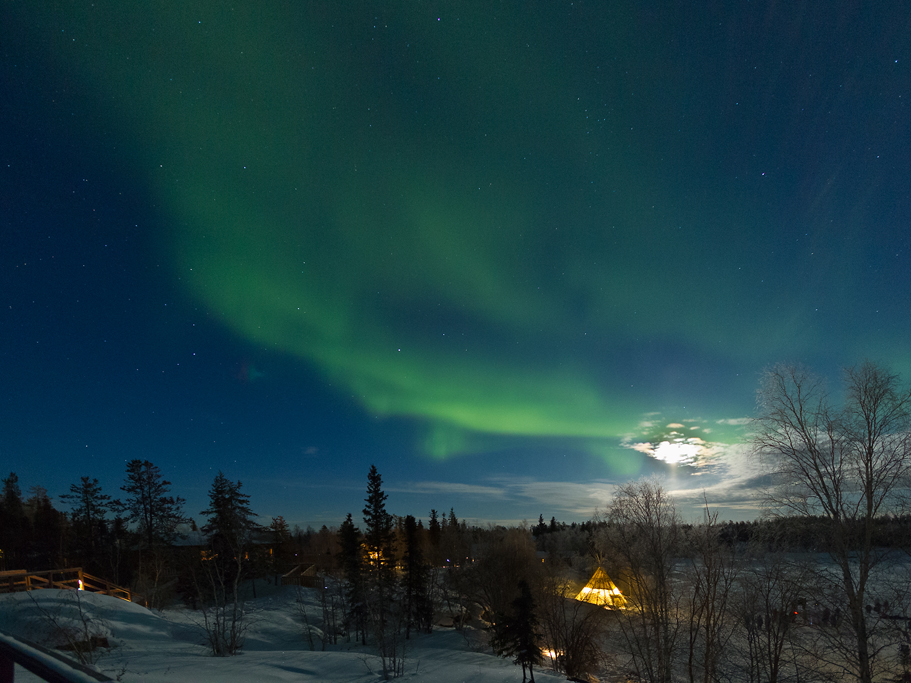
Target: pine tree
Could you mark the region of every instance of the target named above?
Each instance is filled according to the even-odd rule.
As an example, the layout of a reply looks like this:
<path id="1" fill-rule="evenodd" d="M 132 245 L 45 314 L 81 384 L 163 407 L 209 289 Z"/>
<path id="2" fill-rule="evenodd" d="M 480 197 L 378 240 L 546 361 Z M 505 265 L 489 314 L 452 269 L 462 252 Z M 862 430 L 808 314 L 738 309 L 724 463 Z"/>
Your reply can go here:
<path id="1" fill-rule="evenodd" d="M 290 562 L 293 552 L 291 531 L 289 526 L 283 516 L 273 517 L 269 528 L 275 537 L 275 546 L 272 558 L 272 570 L 278 573 L 284 573 L 289 568 Z M 275 581 L 278 583 L 278 576 Z"/>
<path id="2" fill-rule="evenodd" d="M 362 644 L 366 644 L 366 631 L 364 624 L 363 567 L 360 539 L 360 531 L 353 522 L 352 515 L 349 512 L 338 533 L 340 550 L 339 558 L 340 566 L 347 583 L 346 599 L 347 607 L 347 613 L 346 620 L 349 626 L 349 631 L 353 627 L 355 638 L 360 631 Z"/>
<path id="3" fill-rule="evenodd" d="M 523 579 L 519 581 L 519 595 L 512 603 L 512 614 L 502 618 L 496 630 L 492 643 L 495 651 L 502 656 L 514 658 L 514 663 L 522 666 L 523 676 L 523 683 L 526 679 L 526 666 L 530 677 L 530 682 L 534 683 L 533 664 L 542 665 L 544 658 L 540 645 L 541 635 L 538 630 L 539 622 L 536 613 L 536 606 L 527 580 Z"/>
<path id="4" fill-rule="evenodd" d="M 442 534 L 442 529 L 437 511 L 431 508 L 428 529 L 429 554 L 428 559 L 432 566 L 439 566 L 442 562 L 441 546 Z"/>
<path id="5" fill-rule="evenodd" d="M 171 482 L 164 480 L 158 467 L 147 460 L 132 459 L 127 466 L 126 482 L 121 488 L 128 496 L 125 501 L 116 500 L 113 507 L 125 513 L 127 521 L 137 525 L 140 538 L 146 547 L 171 544 L 177 535 L 176 526 L 183 521 L 182 507 L 185 502 L 183 498 L 166 495 L 170 492 Z"/>
<path id="6" fill-rule="evenodd" d="M 213 559 L 224 573 L 226 580 L 233 580 L 235 572 L 240 572 L 254 580 L 256 573 L 256 555 L 252 552 L 252 534 L 262 530 L 262 526 L 255 521 L 256 515 L 250 506 L 249 495 L 240 491 L 243 483 L 229 481 L 220 470 L 214 480 L 209 492 L 209 507 L 199 513 L 207 516 L 207 521 L 200 530 L 209 537 L 209 543 Z"/>
<path id="7" fill-rule="evenodd" d="M 256 515 L 250 507 L 249 495 L 241 492 L 242 483 L 229 481 L 219 470 L 209 491 L 209 507 L 201 512 L 208 520 L 201 530 L 208 535 L 210 550 L 201 567 L 205 581 L 201 584 L 197 581 L 198 593 L 204 604 L 202 612 L 210 647 L 214 655 L 234 655 L 242 648 L 247 625 L 240 590 L 241 581 L 248 576 L 253 584 L 253 598 L 257 597 L 254 581 L 258 573 L 251 535 L 263 528 L 255 521 Z"/>
<path id="8" fill-rule="evenodd" d="M 25 514 L 17 475 L 12 471 L 9 476 L 2 480 L 3 487 L 2 502 L 0 502 L 0 559 L 2 559 L 4 568 L 20 568 L 25 567 L 27 559 L 27 543 L 31 531 L 29 521 Z"/>
<path id="9" fill-rule="evenodd" d="M 437 511 L 431 508 L 428 526 L 429 541 L 431 546 L 435 547 L 439 546 L 441 529 Z"/>
<path id="10" fill-rule="evenodd" d="M 418 526 L 413 516 L 409 515 L 405 517 L 404 529 L 405 545 L 404 592 L 406 623 L 406 639 L 410 638 L 410 630 L 412 626 L 429 633 L 432 626 L 432 606 L 429 593 L 429 568 L 424 560 Z"/>
<path id="11" fill-rule="evenodd" d="M 449 514 L 448 523 L 444 515 L 442 521 L 446 522 L 442 527 L 442 554 L 446 562 L 450 566 L 460 566 L 465 560 L 468 553 L 467 543 L 465 542 L 464 535 L 465 530 L 458 520 L 452 507 Z"/>
<path id="12" fill-rule="evenodd" d="M 273 517 L 269 528 L 278 535 L 279 539 L 283 541 L 290 538 L 290 529 L 286 521 L 283 516 L 280 515 L 276 517 Z"/>
<path id="13" fill-rule="evenodd" d="M 91 479 L 87 476 L 82 476 L 79 484 L 72 484 L 68 493 L 60 494 L 60 499 L 71 506 L 70 516 L 75 537 L 76 550 L 82 565 L 94 568 L 100 562 L 100 553 L 106 532 L 106 515 L 111 505 L 111 496 L 103 494 L 97 478 Z"/>
<path id="14" fill-rule="evenodd" d="M 31 495 L 24 505 L 25 512 L 30 521 L 32 532 L 29 545 L 29 555 L 35 566 L 44 567 L 53 567 L 62 566 L 64 562 L 63 550 L 64 542 L 64 530 L 66 523 L 66 516 L 54 508 L 45 488 L 41 486 L 34 486 L 29 489 Z"/>
<path id="15" fill-rule="evenodd" d="M 395 553 L 392 516 L 386 510 L 386 495 L 383 491 L 383 479 L 377 471 L 375 465 L 371 465 L 367 480 L 367 504 L 364 508 L 364 542 L 367 550 L 366 567 L 371 587 L 388 589 L 394 577 L 393 564 Z"/>
<path id="16" fill-rule="evenodd" d="M 210 506 L 200 513 L 207 516 L 207 523 L 202 527 L 202 531 L 210 536 L 214 544 L 226 544 L 232 548 L 241 548 L 248 544 L 251 533 L 263 529 L 255 520 L 257 515 L 252 511 L 249 501 L 249 495 L 241 492 L 242 482 L 230 482 L 220 470 L 215 478 L 209 493 Z"/>
<path id="17" fill-rule="evenodd" d="M 402 662 L 398 635 L 400 624 L 393 599 L 396 587 L 394 568 L 395 549 L 394 542 L 394 520 L 385 507 L 386 495 L 382 490 L 382 479 L 375 466 L 371 466 L 368 478 L 366 505 L 363 511 L 365 527 L 365 570 L 364 581 L 367 612 L 378 651 L 385 679 L 391 671 L 396 676 Z"/>

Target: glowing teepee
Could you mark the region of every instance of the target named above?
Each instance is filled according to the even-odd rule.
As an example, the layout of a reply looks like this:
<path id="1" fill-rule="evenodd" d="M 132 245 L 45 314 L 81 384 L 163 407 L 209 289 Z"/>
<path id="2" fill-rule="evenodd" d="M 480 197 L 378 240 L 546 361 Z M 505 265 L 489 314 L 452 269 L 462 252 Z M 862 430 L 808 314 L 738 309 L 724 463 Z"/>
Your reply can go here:
<path id="1" fill-rule="evenodd" d="M 602 567 L 598 567 L 588 583 L 584 586 L 575 599 L 612 609 L 621 609 L 625 607 L 626 601 L 618 587 L 614 584 Z"/>

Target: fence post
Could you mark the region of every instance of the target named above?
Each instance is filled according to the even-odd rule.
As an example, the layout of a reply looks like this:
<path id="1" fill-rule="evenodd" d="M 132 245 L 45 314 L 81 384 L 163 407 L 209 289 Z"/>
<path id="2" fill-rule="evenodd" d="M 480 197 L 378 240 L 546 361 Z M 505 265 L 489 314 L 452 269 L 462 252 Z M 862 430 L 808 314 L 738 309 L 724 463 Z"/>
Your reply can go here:
<path id="1" fill-rule="evenodd" d="M 1 652 L 0 655 L 0 683 L 14 683 L 14 661 Z"/>

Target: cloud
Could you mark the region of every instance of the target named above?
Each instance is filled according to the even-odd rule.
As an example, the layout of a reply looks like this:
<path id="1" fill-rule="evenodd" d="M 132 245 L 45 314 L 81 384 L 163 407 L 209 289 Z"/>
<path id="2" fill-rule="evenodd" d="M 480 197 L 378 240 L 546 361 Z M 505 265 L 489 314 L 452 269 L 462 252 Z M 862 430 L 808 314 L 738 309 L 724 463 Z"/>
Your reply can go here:
<path id="1" fill-rule="evenodd" d="M 402 493 L 430 494 L 435 493 L 464 495 L 502 499 L 506 494 L 504 488 L 488 486 L 467 484 L 456 482 L 422 481 L 409 483 L 395 488 L 387 487 L 387 491 L 391 492 Z"/>
<path id="2" fill-rule="evenodd" d="M 746 417 L 739 418 L 732 418 L 715 420 L 717 424 L 721 424 L 733 426 L 741 426 L 750 424 L 752 422 L 752 418 Z"/>
<path id="3" fill-rule="evenodd" d="M 507 491 L 510 498 L 526 504 L 532 503 L 536 509 L 549 511 L 559 519 L 563 517 L 569 519 L 582 520 L 590 518 L 597 508 L 604 508 L 609 504 L 615 486 L 615 482 L 600 480 L 585 482 L 547 481 L 528 479 L 497 479 Z"/>
<path id="4" fill-rule="evenodd" d="M 615 484 L 608 481 L 597 481 L 586 483 L 506 478 L 491 479 L 493 485 L 475 485 L 456 482 L 426 481 L 408 483 L 397 487 L 386 487 L 387 493 L 406 493 L 424 495 L 459 495 L 495 501 L 501 506 L 504 501 L 535 510 L 546 510 L 559 519 L 582 520 L 589 519 L 598 508 L 605 508 L 610 502 Z M 506 523 L 508 520 L 496 519 L 495 523 Z"/>

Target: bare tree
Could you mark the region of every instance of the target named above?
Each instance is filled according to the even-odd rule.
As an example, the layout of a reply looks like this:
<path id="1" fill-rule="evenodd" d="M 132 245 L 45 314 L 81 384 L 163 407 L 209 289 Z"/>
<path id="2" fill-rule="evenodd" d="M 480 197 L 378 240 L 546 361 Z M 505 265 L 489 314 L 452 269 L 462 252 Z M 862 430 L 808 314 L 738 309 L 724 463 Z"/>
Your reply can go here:
<path id="1" fill-rule="evenodd" d="M 242 556 L 239 552 L 221 562 L 216 558 L 205 559 L 201 563 L 201 577 L 197 577 L 197 592 L 209 598 L 202 601 L 200 610 L 209 648 L 214 656 L 232 656 L 238 654 L 243 647 L 249 623 L 240 593 L 240 586 L 242 574 Z"/>
<path id="2" fill-rule="evenodd" d="M 793 679 L 799 680 L 797 656 L 792 647 L 793 608 L 804 595 L 809 578 L 809 569 L 799 564 L 787 562 L 783 554 L 762 549 L 749 555 L 745 568 L 738 576 L 738 590 L 733 602 L 733 609 L 737 622 L 737 633 L 741 646 L 749 683 L 778 683 Z M 826 616 L 827 621 L 833 617 L 830 612 Z"/>
<path id="3" fill-rule="evenodd" d="M 546 641 L 554 656 L 552 663 L 554 670 L 564 672 L 569 680 L 584 679 L 596 673 L 607 659 L 600 643 L 606 631 L 609 612 L 604 608 L 582 601 L 573 599 L 575 592 L 572 581 L 566 576 L 565 570 L 554 563 L 546 563 L 539 603 Z"/>
<path id="4" fill-rule="evenodd" d="M 911 469 L 911 393 L 893 373 L 868 362 L 844 372 L 845 397 L 838 408 L 830 402 L 822 380 L 801 367 L 777 365 L 765 372 L 758 394 L 759 415 L 754 424 L 754 444 L 773 474 L 777 485 L 768 492 L 771 509 L 804 516 L 819 515 L 828 521 L 830 554 L 838 569 L 846 624 L 853 638 L 843 654 L 852 673 L 863 683 L 873 681 L 878 647 L 864 610 L 872 575 L 881 565 L 887 553 L 872 542 L 875 519 L 895 510 Z"/>
<path id="5" fill-rule="evenodd" d="M 730 601 L 733 596 L 737 567 L 733 548 L 720 542 L 717 512 L 710 511 L 706 502 L 703 523 L 693 528 L 689 536 L 690 564 L 688 571 L 689 603 L 688 646 L 687 669 L 690 682 L 702 681 L 706 683 L 721 680 L 723 676 L 722 665 L 728 658 L 723 656 L 732 632 L 730 625 Z"/>
<path id="6" fill-rule="evenodd" d="M 618 486 L 608 512 L 608 523 L 600 540 L 606 553 L 613 553 L 626 567 L 624 579 L 628 585 L 627 608 L 619 613 L 619 622 L 624 642 L 637 678 L 650 683 L 669 683 L 674 680 L 673 665 L 682 618 L 679 592 L 674 591 L 673 576 L 675 558 L 680 549 L 681 534 L 679 518 L 672 500 L 657 481 L 646 479 Z"/>
<path id="7" fill-rule="evenodd" d="M 491 632 L 496 635 L 500 620 L 510 612 L 512 603 L 518 594 L 518 582 L 524 579 L 533 585 L 537 585 L 538 563 L 535 556 L 534 542 L 528 530 L 523 528 L 497 529 L 487 530 L 478 545 L 476 562 L 449 571 L 455 590 L 480 607 L 482 619 L 489 623 Z"/>

